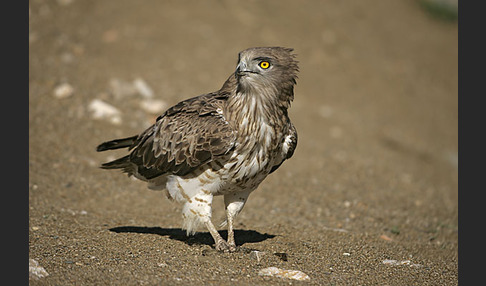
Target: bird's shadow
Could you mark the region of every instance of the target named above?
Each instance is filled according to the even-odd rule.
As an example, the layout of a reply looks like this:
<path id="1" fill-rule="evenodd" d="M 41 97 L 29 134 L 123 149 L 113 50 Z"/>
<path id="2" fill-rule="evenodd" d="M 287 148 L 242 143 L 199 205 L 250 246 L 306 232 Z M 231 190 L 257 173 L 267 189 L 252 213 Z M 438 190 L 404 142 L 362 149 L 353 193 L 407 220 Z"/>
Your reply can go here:
<path id="1" fill-rule="evenodd" d="M 108 229 L 111 231 L 118 233 L 131 233 L 154 234 L 163 236 L 167 236 L 171 239 L 181 241 L 189 245 L 199 244 L 212 246 L 215 242 L 209 232 L 199 232 L 192 236 L 187 236 L 186 231 L 180 228 L 145 227 L 137 226 L 121 226 Z M 237 246 L 241 246 L 246 243 L 254 243 L 264 241 L 275 237 L 275 235 L 265 233 L 263 234 L 259 232 L 251 230 L 234 230 L 235 242 Z M 227 230 L 219 231 L 220 235 L 225 239 L 227 239 Z"/>

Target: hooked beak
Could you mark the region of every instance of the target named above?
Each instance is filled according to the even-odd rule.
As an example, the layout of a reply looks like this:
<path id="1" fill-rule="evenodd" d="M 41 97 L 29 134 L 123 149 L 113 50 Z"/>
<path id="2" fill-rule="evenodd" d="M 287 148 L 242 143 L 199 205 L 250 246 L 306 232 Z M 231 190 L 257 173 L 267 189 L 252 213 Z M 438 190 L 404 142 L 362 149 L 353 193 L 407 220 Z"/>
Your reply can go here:
<path id="1" fill-rule="evenodd" d="M 239 77 L 247 75 L 249 73 L 257 73 L 249 69 L 244 61 L 242 61 L 237 65 L 235 73 L 235 77 Z"/>

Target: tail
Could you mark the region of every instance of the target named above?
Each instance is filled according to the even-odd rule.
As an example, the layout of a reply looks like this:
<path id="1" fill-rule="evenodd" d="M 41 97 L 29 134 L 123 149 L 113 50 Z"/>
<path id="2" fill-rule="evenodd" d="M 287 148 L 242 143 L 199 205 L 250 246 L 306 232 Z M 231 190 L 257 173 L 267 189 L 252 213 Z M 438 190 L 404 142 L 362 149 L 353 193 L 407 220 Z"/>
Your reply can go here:
<path id="1" fill-rule="evenodd" d="M 134 143 L 138 136 L 137 134 L 137 136 L 127 137 L 129 138 L 116 139 L 111 141 L 105 142 L 99 145 L 98 145 L 96 150 L 99 152 L 108 150 L 112 150 L 117 149 L 129 147 Z"/>
<path id="2" fill-rule="evenodd" d="M 130 173 L 132 165 L 131 164 L 129 160 L 129 155 L 127 155 L 125 156 L 120 158 L 106 163 L 103 163 L 100 167 L 100 168 L 105 169 L 123 169 L 124 171 L 125 172 Z"/>
<path id="3" fill-rule="evenodd" d="M 105 142 L 97 146 L 96 151 L 100 152 L 108 150 L 112 150 L 131 147 L 137 138 L 139 136 L 133 136 L 128 138 L 116 139 L 111 141 Z M 128 155 L 118 159 L 105 163 L 100 166 L 103 169 L 123 169 L 124 172 L 131 174 L 132 172 L 133 166 L 130 162 Z"/>

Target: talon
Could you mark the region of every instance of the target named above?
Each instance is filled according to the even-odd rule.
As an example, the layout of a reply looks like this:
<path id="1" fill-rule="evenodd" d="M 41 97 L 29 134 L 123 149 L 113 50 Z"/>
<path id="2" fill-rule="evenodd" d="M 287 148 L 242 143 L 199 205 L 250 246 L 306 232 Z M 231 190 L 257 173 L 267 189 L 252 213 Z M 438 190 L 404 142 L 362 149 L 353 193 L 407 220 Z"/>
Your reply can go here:
<path id="1" fill-rule="evenodd" d="M 218 241 L 217 241 L 215 246 L 216 250 L 224 252 L 228 252 L 230 247 L 229 248 L 229 244 L 226 241 L 222 240 Z"/>
<path id="2" fill-rule="evenodd" d="M 227 253 L 230 252 L 235 252 L 236 250 L 236 245 L 229 244 L 225 241 L 223 240 L 221 240 L 217 242 L 215 247 L 216 249 L 216 250 Z"/>

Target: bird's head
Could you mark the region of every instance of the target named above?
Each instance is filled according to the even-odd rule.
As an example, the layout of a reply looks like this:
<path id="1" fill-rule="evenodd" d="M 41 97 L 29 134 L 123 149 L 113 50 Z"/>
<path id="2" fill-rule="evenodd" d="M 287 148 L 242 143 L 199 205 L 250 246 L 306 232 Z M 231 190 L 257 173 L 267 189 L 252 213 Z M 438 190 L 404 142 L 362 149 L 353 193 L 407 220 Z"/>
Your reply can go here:
<path id="1" fill-rule="evenodd" d="M 267 87 L 278 90 L 292 88 L 296 81 L 298 69 L 298 63 L 295 59 L 295 55 L 292 53 L 293 49 L 280 47 L 257 47 L 250 48 L 240 52 L 236 69 L 235 74 L 238 84 L 238 89 L 242 91 Z"/>

